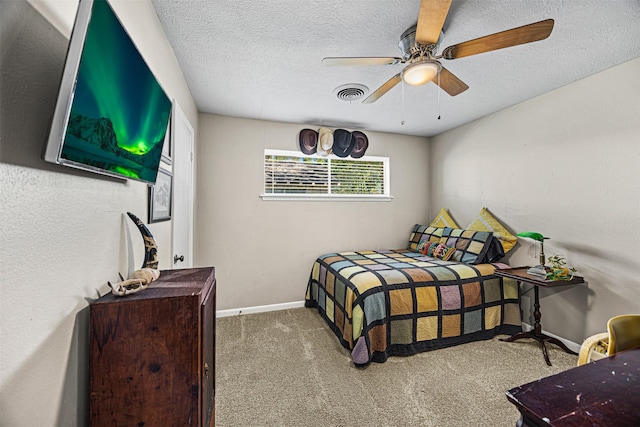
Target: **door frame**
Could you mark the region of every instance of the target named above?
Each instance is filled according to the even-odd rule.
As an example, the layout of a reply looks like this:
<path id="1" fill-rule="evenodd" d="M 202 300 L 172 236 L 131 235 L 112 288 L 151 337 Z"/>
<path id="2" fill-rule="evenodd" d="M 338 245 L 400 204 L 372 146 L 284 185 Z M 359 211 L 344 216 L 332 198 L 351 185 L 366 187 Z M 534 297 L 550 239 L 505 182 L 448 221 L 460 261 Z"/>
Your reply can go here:
<path id="1" fill-rule="evenodd" d="M 195 135 L 193 127 L 175 99 L 173 105 L 173 117 L 174 125 L 172 130 L 174 177 L 174 183 L 176 182 L 179 169 L 177 157 L 183 155 L 189 156 L 190 168 L 190 176 L 186 177 L 189 183 L 188 188 L 188 214 L 186 219 L 188 222 L 188 256 L 185 255 L 187 263 L 178 267 L 181 268 L 189 268 L 193 267 L 194 238 L 194 183 L 195 169 L 194 155 Z M 177 131 L 178 127 L 177 125 L 178 121 L 184 124 L 189 131 L 190 135 L 189 147 L 187 149 L 178 146 Z M 174 206 L 173 207 L 174 217 L 172 223 L 172 254 L 177 255 L 175 244 L 176 242 L 176 229 L 179 217 L 175 216 L 175 192 L 173 199 Z M 176 264 L 171 256 L 172 267 L 175 268 Z M 179 149 L 183 152 L 178 153 Z"/>

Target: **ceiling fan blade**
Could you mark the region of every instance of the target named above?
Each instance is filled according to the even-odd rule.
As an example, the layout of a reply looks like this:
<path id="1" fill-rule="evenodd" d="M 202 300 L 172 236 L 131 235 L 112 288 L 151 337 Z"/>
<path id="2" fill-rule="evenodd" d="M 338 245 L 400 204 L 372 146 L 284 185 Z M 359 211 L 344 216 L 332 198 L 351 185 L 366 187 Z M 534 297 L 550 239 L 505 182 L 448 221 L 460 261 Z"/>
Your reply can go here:
<path id="1" fill-rule="evenodd" d="M 418 17 L 415 41 L 422 44 L 433 44 L 437 43 L 451 4 L 453 0 L 422 0 L 421 3 Z"/>
<path id="2" fill-rule="evenodd" d="M 362 103 L 366 104 L 374 102 L 385 94 L 402 80 L 400 72 L 386 82 L 380 87 L 366 98 Z"/>
<path id="3" fill-rule="evenodd" d="M 322 60 L 322 64 L 326 66 L 360 65 L 391 65 L 403 62 L 402 58 L 394 57 L 327 57 Z"/>
<path id="4" fill-rule="evenodd" d="M 542 40 L 546 38 L 550 35 L 554 25 L 554 19 L 549 19 L 511 29 L 454 45 L 446 48 L 442 53 L 442 57 L 446 59 L 455 59 L 500 49 Z"/>
<path id="5" fill-rule="evenodd" d="M 469 87 L 457 77 L 449 71 L 446 68 L 442 67 L 440 73 L 440 88 L 447 92 L 451 96 L 455 96 L 467 90 Z M 438 79 L 437 77 L 431 80 L 434 84 L 438 85 Z"/>

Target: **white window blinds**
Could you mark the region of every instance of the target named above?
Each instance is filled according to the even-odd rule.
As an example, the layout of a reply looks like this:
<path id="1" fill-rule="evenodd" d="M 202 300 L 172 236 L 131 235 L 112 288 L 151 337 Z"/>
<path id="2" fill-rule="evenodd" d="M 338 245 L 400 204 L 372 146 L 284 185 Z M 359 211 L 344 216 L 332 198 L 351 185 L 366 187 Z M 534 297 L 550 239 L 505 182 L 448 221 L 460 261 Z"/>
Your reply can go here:
<path id="1" fill-rule="evenodd" d="M 389 159 L 385 157 L 366 156 L 359 159 L 341 158 L 332 155 L 325 157 L 314 155 L 306 155 L 299 152 L 276 150 L 264 150 L 264 196 L 285 196 L 291 198 L 319 197 L 324 198 L 390 198 L 389 183 Z"/>

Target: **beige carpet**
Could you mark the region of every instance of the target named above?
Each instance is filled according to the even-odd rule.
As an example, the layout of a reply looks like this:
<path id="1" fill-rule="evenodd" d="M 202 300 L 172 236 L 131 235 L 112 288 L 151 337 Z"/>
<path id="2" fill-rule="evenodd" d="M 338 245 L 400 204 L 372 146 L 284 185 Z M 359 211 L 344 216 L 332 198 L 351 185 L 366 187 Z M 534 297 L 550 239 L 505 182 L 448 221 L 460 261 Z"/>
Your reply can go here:
<path id="1" fill-rule="evenodd" d="M 577 356 L 569 355 L 551 345 L 548 350 L 553 367 L 546 365 L 537 343 L 529 339 L 507 344 L 496 339 L 466 344 L 405 357 L 391 357 L 383 364 L 374 363 L 365 368 L 354 368 L 348 351 L 343 348 L 315 309 L 302 308 L 274 312 L 221 318 L 217 320 L 216 377 L 216 426 L 444 426 L 514 426 L 520 414 L 505 396 L 505 390 L 576 366 Z"/>

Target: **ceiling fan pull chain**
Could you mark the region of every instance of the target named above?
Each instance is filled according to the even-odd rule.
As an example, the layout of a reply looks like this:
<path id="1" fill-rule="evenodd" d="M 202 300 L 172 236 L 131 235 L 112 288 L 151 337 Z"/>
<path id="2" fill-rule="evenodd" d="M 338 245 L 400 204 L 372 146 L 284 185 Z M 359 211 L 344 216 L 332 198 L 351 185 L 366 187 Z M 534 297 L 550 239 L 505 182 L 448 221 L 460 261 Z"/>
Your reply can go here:
<path id="1" fill-rule="evenodd" d="M 438 81 L 437 100 L 437 105 L 438 115 L 437 119 L 440 120 L 441 117 L 440 112 L 440 94 L 441 90 L 440 83 L 440 72 L 438 72 L 437 77 Z"/>
<path id="2" fill-rule="evenodd" d="M 401 124 L 403 127 L 405 123 L 404 116 L 404 103 L 405 87 L 404 78 L 401 83 Z"/>

